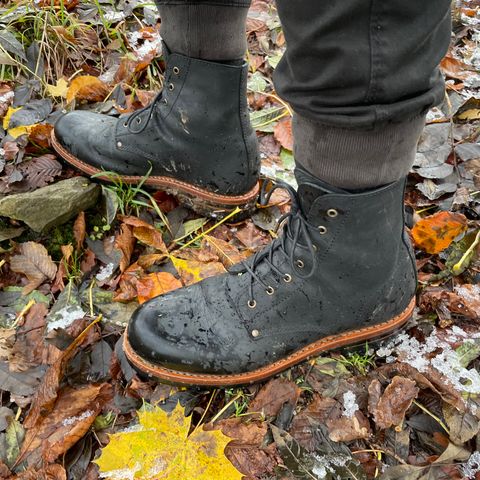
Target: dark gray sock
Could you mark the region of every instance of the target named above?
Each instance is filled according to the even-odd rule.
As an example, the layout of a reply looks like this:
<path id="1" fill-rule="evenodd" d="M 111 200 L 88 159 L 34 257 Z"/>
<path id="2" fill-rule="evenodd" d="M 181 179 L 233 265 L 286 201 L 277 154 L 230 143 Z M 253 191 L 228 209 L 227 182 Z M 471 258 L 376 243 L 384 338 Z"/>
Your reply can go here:
<path id="1" fill-rule="evenodd" d="M 240 6 L 209 5 L 201 4 L 177 4 L 171 5 L 157 4 L 161 18 L 161 36 L 171 51 L 195 58 L 214 61 L 229 61 L 242 59 L 245 55 L 247 48 L 245 28 L 248 7 Z"/>
<path id="2" fill-rule="evenodd" d="M 407 175 L 415 159 L 416 147 L 425 123 L 425 117 L 422 115 L 407 121 L 392 123 L 370 130 L 355 130 L 321 124 L 299 115 L 294 115 L 293 125 L 295 142 L 294 153 L 296 163 L 324 182 L 343 189 L 354 190 L 368 189 L 396 181 Z"/>

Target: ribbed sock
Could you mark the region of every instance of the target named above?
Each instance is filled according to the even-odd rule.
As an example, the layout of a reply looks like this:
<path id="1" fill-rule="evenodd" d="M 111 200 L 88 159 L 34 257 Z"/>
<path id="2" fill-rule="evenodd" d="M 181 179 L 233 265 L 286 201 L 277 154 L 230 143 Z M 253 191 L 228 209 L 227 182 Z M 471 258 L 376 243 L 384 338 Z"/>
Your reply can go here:
<path id="1" fill-rule="evenodd" d="M 213 61 L 229 61 L 242 59 L 245 55 L 247 48 L 245 29 L 248 6 L 236 6 L 193 4 L 169 4 L 157 3 L 161 18 L 161 28 L 160 32 L 163 39 L 173 53 L 178 53 L 195 58 Z"/>
<path id="2" fill-rule="evenodd" d="M 370 130 L 356 130 L 320 124 L 299 115 L 294 115 L 293 126 L 295 143 L 294 154 L 297 164 L 317 178 L 333 186 L 352 191 L 373 188 L 396 181 L 407 175 L 415 159 L 417 143 L 425 124 L 425 117 L 422 115 L 407 121 L 392 123 Z"/>

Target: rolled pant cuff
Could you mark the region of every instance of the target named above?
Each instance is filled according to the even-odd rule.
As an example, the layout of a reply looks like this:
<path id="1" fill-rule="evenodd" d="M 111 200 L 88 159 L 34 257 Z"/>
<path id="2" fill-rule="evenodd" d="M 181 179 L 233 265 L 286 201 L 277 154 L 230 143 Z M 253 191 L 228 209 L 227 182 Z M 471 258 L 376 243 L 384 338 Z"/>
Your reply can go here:
<path id="1" fill-rule="evenodd" d="M 425 116 L 421 115 L 406 121 L 391 123 L 369 130 L 350 129 L 321 124 L 296 114 L 293 120 L 293 125 L 295 142 L 294 153 L 296 163 L 321 180 L 337 187 L 348 189 L 362 189 L 371 188 L 393 182 L 407 175 L 415 159 L 417 143 L 425 124 Z"/>

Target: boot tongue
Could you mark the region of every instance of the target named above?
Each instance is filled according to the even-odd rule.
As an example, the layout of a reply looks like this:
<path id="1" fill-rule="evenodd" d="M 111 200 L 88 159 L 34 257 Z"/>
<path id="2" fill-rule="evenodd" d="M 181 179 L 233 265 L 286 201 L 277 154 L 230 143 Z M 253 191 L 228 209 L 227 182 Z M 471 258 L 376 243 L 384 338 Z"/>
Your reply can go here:
<path id="1" fill-rule="evenodd" d="M 331 185 L 315 177 L 301 167 L 297 166 L 294 171 L 298 186 L 297 192 L 302 212 L 307 215 L 312 205 L 317 198 L 324 195 L 334 193 L 348 193 L 347 191 Z"/>

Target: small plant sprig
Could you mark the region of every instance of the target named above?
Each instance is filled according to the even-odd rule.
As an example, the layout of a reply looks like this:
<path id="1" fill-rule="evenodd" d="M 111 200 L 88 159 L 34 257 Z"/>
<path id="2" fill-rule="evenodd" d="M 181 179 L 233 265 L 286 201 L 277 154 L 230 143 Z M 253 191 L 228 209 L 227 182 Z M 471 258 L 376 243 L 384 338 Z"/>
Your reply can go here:
<path id="1" fill-rule="evenodd" d="M 366 375 L 371 367 L 375 368 L 376 366 L 374 359 L 375 359 L 375 355 L 370 351 L 368 347 L 368 343 L 366 343 L 364 353 L 355 352 L 349 353 L 347 357 L 341 355 L 338 361 L 346 367 L 354 370 L 362 375 Z"/>
<path id="2" fill-rule="evenodd" d="M 159 208 L 154 198 L 142 187 L 150 176 L 152 169 L 152 165 L 137 185 L 125 183 L 122 178 L 118 173 L 111 171 L 103 171 L 100 173 L 92 175 L 92 178 L 97 178 L 106 179 L 111 183 L 104 187 L 116 195 L 118 202 L 118 207 L 122 215 L 128 215 L 134 212 L 138 216 L 141 207 L 149 208 L 153 208 L 168 230 L 171 231 L 168 219 L 165 215 Z M 140 196 L 146 197 L 151 202 L 148 203 L 138 198 Z"/>

